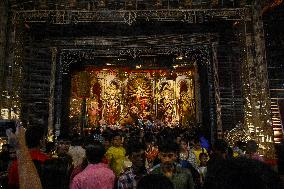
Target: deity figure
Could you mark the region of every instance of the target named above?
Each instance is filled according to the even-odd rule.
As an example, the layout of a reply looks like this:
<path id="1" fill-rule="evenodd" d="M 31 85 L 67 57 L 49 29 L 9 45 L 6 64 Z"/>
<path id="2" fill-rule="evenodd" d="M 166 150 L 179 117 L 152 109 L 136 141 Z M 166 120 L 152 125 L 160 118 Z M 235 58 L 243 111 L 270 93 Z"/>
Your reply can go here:
<path id="1" fill-rule="evenodd" d="M 174 102 L 175 102 L 174 98 L 174 94 L 173 90 L 170 86 L 170 84 L 166 82 L 167 83 L 163 83 L 160 91 L 161 91 L 159 95 L 160 96 L 159 105 L 160 118 L 166 125 L 170 125 L 173 120 L 174 110 Z"/>
<path id="2" fill-rule="evenodd" d="M 109 125 L 115 125 L 119 118 L 120 114 L 120 100 L 121 92 L 119 88 L 119 84 L 115 81 L 112 81 L 106 91 L 105 97 L 106 107 L 106 117 L 105 115 L 106 120 Z"/>
<path id="3" fill-rule="evenodd" d="M 93 75 L 90 75 L 89 79 L 90 85 L 91 90 L 89 90 L 89 94 L 90 98 L 87 98 L 87 106 L 88 124 L 91 126 L 97 126 L 99 125 L 99 121 L 101 118 L 102 107 L 101 98 L 101 85 L 97 78 Z"/>
<path id="4" fill-rule="evenodd" d="M 151 83 L 145 78 L 139 77 L 129 81 L 128 86 L 128 99 L 130 102 L 130 107 L 136 107 L 138 108 L 139 116 L 143 117 L 143 116 L 147 114 L 151 111 L 149 107 L 151 106 L 150 98 L 151 96 Z"/>
<path id="5" fill-rule="evenodd" d="M 98 124 L 98 120 L 99 122 L 101 110 L 99 104 L 99 100 L 97 96 L 95 94 L 93 97 L 88 100 L 87 104 L 87 108 L 89 124 L 93 126 L 99 125 Z"/>

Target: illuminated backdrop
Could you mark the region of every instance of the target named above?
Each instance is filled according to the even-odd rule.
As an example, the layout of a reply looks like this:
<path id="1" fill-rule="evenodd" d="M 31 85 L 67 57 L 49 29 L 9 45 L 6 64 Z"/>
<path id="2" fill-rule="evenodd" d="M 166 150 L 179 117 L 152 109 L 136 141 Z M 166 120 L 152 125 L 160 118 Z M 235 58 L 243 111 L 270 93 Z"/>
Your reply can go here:
<path id="1" fill-rule="evenodd" d="M 156 122 L 162 125 L 173 126 L 180 125 L 185 127 L 196 121 L 196 108 L 193 69 L 171 70 L 144 70 L 105 68 L 100 69 L 93 67 L 87 67 L 84 71 L 76 72 L 72 75 L 72 85 L 70 103 L 70 119 L 72 124 L 79 124 L 80 116 L 86 116 L 87 124 L 92 127 L 101 124 L 123 126 L 136 124 L 137 120 Z M 86 97 L 86 115 L 81 115 L 82 109 L 82 100 Z"/>

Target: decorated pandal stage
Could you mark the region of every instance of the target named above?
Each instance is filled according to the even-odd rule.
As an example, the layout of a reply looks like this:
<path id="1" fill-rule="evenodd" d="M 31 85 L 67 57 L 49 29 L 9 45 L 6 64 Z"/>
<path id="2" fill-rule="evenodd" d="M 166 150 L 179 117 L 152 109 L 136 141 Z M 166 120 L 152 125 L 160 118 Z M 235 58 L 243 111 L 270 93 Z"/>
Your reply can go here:
<path id="1" fill-rule="evenodd" d="M 84 120 L 86 127 L 91 128 L 99 126 L 119 127 L 138 126 L 142 127 L 165 126 L 174 127 L 178 126 L 187 127 L 196 122 L 196 102 L 194 73 L 194 68 L 190 68 L 179 70 L 167 70 L 163 69 L 157 70 L 148 70 L 121 68 L 104 68 L 88 67 L 84 70 L 79 72 L 77 71 L 73 72 L 71 85 L 70 112 L 69 116 L 72 127 L 80 128 L 81 120 Z"/>

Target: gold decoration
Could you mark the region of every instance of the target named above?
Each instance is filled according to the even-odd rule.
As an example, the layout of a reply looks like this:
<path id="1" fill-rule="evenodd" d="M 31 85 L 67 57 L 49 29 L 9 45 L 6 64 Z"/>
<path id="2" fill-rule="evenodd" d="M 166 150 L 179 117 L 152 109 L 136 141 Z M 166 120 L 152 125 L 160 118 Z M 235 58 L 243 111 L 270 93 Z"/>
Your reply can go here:
<path id="1" fill-rule="evenodd" d="M 79 72 L 76 76 L 75 75 L 76 79 L 77 95 L 82 98 L 85 98 L 90 96 L 90 87 L 91 89 L 90 80 L 89 73 L 85 71 L 81 71 L 83 72 Z"/>
<path id="2" fill-rule="evenodd" d="M 260 5 L 256 4 L 253 7 L 253 25 L 246 25 L 246 23 L 243 23 L 244 31 L 243 39 L 244 39 L 245 48 L 244 50 L 246 57 L 244 57 L 243 70 L 243 81 L 245 105 L 245 117 L 244 122 L 245 126 L 249 129 L 250 134 L 253 140 L 257 141 L 259 145 L 260 154 L 264 155 L 265 159 L 275 159 L 275 151 L 273 141 L 273 134 L 271 116 L 269 91 L 268 87 L 267 64 L 265 56 L 265 49 L 263 27 L 263 23 L 260 19 Z M 246 29 L 248 27 L 252 27 L 250 30 L 258 32 L 248 33 Z M 253 53 L 251 49 L 255 49 L 255 57 Z"/>
<path id="3" fill-rule="evenodd" d="M 236 127 L 231 130 L 224 133 L 224 138 L 232 148 L 236 143 L 237 141 L 241 141 L 245 142 L 252 139 L 249 131 L 247 127 L 246 129 L 245 126 L 243 124 L 239 123 Z"/>
<path id="4" fill-rule="evenodd" d="M 196 121 L 195 100 L 194 84 L 193 80 L 194 76 L 191 70 L 183 70 L 172 73 L 167 72 L 163 70 L 158 70 L 154 72 L 144 71 L 139 72 L 130 70 L 126 71 L 106 69 L 98 70 L 94 71 L 90 68 L 85 71 L 75 74 L 72 78 L 72 97 L 70 103 L 70 119 L 74 127 L 79 127 L 81 111 L 82 94 L 86 99 L 86 113 L 89 125 L 92 126 L 101 125 L 101 123 L 114 126 L 119 124 L 124 125 L 130 125 L 137 122 L 140 119 L 146 122 L 148 120 L 159 119 L 167 125 L 172 126 L 180 123 L 187 127 L 189 123 Z M 185 80 L 186 84 L 185 90 L 181 90 L 178 83 Z M 183 120 L 183 123 L 179 122 Z"/>
<path id="5" fill-rule="evenodd" d="M 138 76 L 138 77 L 131 78 L 128 82 L 127 88 L 128 92 L 128 98 L 130 106 L 131 107 L 136 107 L 138 110 L 138 114 L 139 114 L 143 117 L 147 115 L 151 110 L 150 109 L 151 105 L 150 98 L 152 94 L 151 82 L 146 77 L 142 76 Z"/>
<path id="6" fill-rule="evenodd" d="M 118 81 L 112 80 L 107 87 L 106 90 L 104 97 L 104 118 L 109 125 L 115 125 L 119 119 L 121 110 L 121 95 L 120 84 Z"/>
<path id="7" fill-rule="evenodd" d="M 160 84 L 159 91 L 161 91 L 157 94 L 158 96 L 158 118 L 166 124 L 169 125 L 174 121 L 173 118 L 176 117 L 176 105 L 174 93 L 174 88 L 172 83 L 170 82 L 172 81 L 166 81 L 168 82 L 163 82 Z"/>

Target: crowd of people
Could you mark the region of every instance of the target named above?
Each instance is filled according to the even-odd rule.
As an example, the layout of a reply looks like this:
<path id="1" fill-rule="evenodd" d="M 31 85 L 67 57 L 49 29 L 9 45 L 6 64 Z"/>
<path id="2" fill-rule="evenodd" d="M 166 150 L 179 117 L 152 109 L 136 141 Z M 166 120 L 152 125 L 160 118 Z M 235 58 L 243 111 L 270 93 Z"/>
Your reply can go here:
<path id="1" fill-rule="evenodd" d="M 261 156 L 257 154 L 257 143 L 252 140 L 245 143 L 239 142 L 232 148 L 223 140 L 216 140 L 212 146 L 201 136 L 180 128 L 164 128 L 157 130 L 150 129 L 130 128 L 126 130 L 113 130 L 109 128 L 102 130 L 98 128 L 84 137 L 76 134 L 69 138 L 58 137 L 57 143 L 50 142 L 44 143 L 44 130 L 40 127 L 29 127 L 26 131 L 20 126 L 16 134 L 10 133 L 10 144 L 4 145 L 0 157 L 1 187 L 11 189 L 43 189 L 151 189 L 221 189 L 225 188 L 240 189 L 252 188 L 267 189 L 281 189 L 280 178 L 277 172 L 270 167 Z"/>

